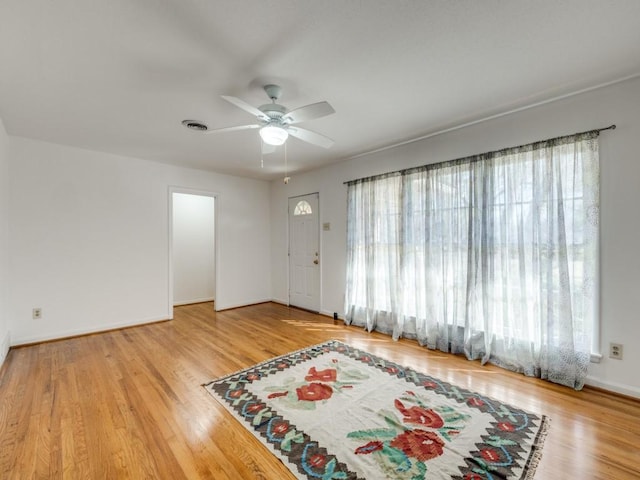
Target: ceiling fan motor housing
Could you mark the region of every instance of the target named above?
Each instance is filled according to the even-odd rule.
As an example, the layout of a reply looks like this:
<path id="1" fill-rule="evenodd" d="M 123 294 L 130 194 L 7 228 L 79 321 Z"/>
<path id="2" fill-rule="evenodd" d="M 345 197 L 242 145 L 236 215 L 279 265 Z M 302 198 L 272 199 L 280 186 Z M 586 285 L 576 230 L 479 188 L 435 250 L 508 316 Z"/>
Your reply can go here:
<path id="1" fill-rule="evenodd" d="M 279 119 L 288 112 L 285 106 L 274 103 L 269 104 L 261 105 L 258 109 L 263 112 L 272 119 Z"/>
<path id="2" fill-rule="evenodd" d="M 271 120 L 269 123 L 283 124 L 280 120 L 287 112 L 287 108 L 276 103 L 276 102 L 280 97 L 282 93 L 282 87 L 274 84 L 269 84 L 262 87 L 272 102 L 271 104 L 266 104 L 257 108 L 265 113 Z"/>

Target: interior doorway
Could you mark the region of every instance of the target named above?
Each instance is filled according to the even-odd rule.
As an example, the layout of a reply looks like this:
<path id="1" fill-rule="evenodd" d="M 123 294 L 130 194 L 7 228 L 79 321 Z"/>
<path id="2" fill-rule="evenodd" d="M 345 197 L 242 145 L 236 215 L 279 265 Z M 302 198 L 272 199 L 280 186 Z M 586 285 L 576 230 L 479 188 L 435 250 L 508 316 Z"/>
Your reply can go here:
<path id="1" fill-rule="evenodd" d="M 215 302 L 217 281 L 216 268 L 216 198 L 214 194 L 181 189 L 171 189 L 170 194 L 170 285 L 170 307 L 189 304 L 207 302 Z"/>
<path id="2" fill-rule="evenodd" d="M 317 193 L 289 198 L 289 304 L 316 312 L 320 311 L 320 261 L 319 236 L 319 196 Z"/>

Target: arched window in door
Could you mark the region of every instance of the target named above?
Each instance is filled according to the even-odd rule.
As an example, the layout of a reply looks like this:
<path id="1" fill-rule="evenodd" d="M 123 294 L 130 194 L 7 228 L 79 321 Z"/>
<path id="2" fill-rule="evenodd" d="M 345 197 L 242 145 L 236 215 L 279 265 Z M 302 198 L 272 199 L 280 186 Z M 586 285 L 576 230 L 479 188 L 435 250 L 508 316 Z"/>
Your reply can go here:
<path id="1" fill-rule="evenodd" d="M 294 216 L 305 215 L 309 215 L 313 213 L 312 210 L 311 205 L 305 200 L 300 200 L 296 205 L 294 211 Z"/>

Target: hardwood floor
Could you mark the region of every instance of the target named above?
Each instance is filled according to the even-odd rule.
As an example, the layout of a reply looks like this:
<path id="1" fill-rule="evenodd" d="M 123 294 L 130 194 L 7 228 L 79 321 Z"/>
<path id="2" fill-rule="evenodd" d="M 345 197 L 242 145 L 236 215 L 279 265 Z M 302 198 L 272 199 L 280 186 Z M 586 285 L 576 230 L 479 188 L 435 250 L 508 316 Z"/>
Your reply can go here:
<path id="1" fill-rule="evenodd" d="M 263 304 L 214 314 L 211 303 L 177 307 L 172 321 L 13 349 L 0 372 L 0 479 L 50 478 L 133 479 L 294 479 L 287 469 L 201 387 L 202 383 L 269 358 L 334 338 L 442 379 L 551 418 L 551 425 L 535 479 L 640 479 L 640 402 L 589 389 L 579 392 L 450 355 L 429 351 L 408 340 L 393 342 L 389 337 L 365 332 L 329 318 L 275 304 Z"/>

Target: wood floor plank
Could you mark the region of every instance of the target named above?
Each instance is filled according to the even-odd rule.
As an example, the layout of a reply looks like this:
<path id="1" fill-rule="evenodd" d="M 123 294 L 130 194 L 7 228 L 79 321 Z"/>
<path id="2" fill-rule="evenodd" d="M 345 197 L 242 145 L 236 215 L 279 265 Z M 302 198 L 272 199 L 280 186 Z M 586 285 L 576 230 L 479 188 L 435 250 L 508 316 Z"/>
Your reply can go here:
<path id="1" fill-rule="evenodd" d="M 87 336 L 12 349 L 0 373 L 0 479 L 42 478 L 195 479 L 235 480 L 240 479 L 294 479 L 286 467 L 203 389 L 201 384 L 261 361 L 334 338 L 463 387 L 551 418 L 551 424 L 536 479 L 573 478 L 615 480 L 640 479 L 640 401 L 589 389 L 580 392 L 440 352 L 429 351 L 410 340 L 393 341 L 384 335 L 370 334 L 325 317 L 271 303 L 215 313 L 211 302 L 175 308 L 175 320 Z"/>

